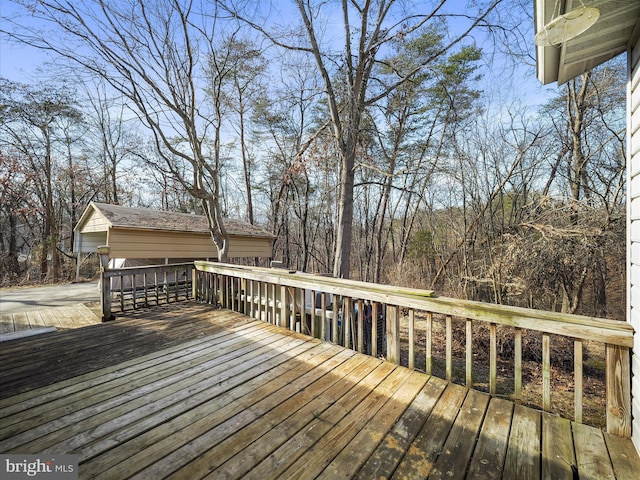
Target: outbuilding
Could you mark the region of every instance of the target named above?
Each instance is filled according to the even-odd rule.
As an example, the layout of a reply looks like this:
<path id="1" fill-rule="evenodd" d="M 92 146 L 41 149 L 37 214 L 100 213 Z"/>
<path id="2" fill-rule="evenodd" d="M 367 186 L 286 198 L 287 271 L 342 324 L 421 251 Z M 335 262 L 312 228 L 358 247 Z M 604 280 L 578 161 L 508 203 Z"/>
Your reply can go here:
<path id="1" fill-rule="evenodd" d="M 206 217 L 200 215 L 170 212 L 146 208 L 135 208 L 94 202 L 90 202 L 84 211 L 74 230 L 74 250 L 78 257 L 78 275 L 82 258 L 91 253 L 95 253 L 98 246 L 107 244 L 110 248 L 110 257 L 118 267 L 123 265 L 125 260 L 130 264 L 143 265 L 165 263 L 197 259 L 217 260 L 218 253 L 209 231 Z M 236 219 L 227 218 L 223 221 L 230 236 L 229 258 L 241 258 L 272 257 L 273 244 L 275 237 L 264 229 Z"/>

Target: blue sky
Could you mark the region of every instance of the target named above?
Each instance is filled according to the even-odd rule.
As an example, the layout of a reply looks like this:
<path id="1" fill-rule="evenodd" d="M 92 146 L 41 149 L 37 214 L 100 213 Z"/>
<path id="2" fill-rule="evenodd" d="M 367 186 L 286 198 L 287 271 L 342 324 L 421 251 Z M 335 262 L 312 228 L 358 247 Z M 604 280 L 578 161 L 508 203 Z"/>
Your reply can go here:
<path id="1" fill-rule="evenodd" d="M 544 87 L 535 77 L 535 68 L 530 65 L 522 65 L 509 76 L 505 70 L 506 60 L 504 56 L 497 55 L 490 58 L 486 57 L 483 72 L 484 81 L 480 87 L 490 99 L 491 103 L 509 103 L 517 99 L 527 105 L 539 105 L 544 103 L 559 91 L 555 84 Z M 55 58 L 45 52 L 25 46 L 18 46 L 8 43 L 6 38 L 0 36 L 0 76 L 22 83 L 36 83 L 40 81 L 46 81 L 49 76 L 47 69 L 47 63 L 55 63 Z M 11 2 L 5 1 L 0 4 L 0 13 L 4 16 L 11 16 L 15 9 Z M 465 2 L 460 1 L 453 4 L 448 11 L 456 13 L 455 9 L 459 7 L 463 14 Z M 482 45 L 483 39 L 482 34 L 478 33 L 473 36 L 486 52 L 488 45 Z M 533 46 L 533 25 L 531 25 L 530 35 Z"/>

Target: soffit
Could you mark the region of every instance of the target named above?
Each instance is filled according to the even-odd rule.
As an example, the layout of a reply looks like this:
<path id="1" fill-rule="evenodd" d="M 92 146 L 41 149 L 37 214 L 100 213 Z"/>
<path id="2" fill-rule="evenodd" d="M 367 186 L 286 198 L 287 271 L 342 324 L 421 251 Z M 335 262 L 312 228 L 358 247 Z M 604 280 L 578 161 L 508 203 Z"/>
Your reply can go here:
<path id="1" fill-rule="evenodd" d="M 626 51 L 640 33 L 640 0 L 634 0 L 555 0 L 535 0 L 534 26 L 536 32 L 558 15 L 558 11 L 562 14 L 583 6 L 599 8 L 601 16 L 592 27 L 582 34 L 559 45 L 548 47 L 536 47 L 538 77 L 544 85 L 555 81 L 562 84 Z"/>

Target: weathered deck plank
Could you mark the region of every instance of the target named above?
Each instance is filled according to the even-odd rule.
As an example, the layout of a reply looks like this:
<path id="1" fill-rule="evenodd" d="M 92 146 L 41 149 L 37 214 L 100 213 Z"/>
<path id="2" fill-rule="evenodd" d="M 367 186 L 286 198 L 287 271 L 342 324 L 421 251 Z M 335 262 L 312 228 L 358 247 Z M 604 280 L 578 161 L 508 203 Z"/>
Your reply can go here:
<path id="1" fill-rule="evenodd" d="M 498 479 L 502 478 L 503 469 L 507 448 L 514 406 L 512 402 L 503 399 L 493 398 L 488 407 L 480 434 L 469 469 L 469 478 Z"/>
<path id="2" fill-rule="evenodd" d="M 577 469 L 573 444 L 572 440 L 571 423 L 569 420 L 553 416 L 547 413 L 543 413 L 542 416 L 542 477 L 549 480 L 560 479 L 574 479 L 574 473 Z"/>
<path id="3" fill-rule="evenodd" d="M 640 458 L 632 443 L 625 439 L 618 436 L 604 433 L 604 435 L 608 450 L 611 457 L 612 465 L 615 475 L 618 480 L 636 480 L 640 471 Z"/>
<path id="4" fill-rule="evenodd" d="M 614 479 L 615 477 L 603 436 L 602 431 L 580 424 L 575 424 L 573 430 L 575 446 L 576 460 L 579 475 L 582 479 L 597 480 Z"/>
<path id="5" fill-rule="evenodd" d="M 540 478 L 541 474 L 540 458 L 541 432 L 541 417 L 540 412 L 532 410 L 521 405 L 515 406 L 504 469 L 504 478 Z"/>
<path id="6" fill-rule="evenodd" d="M 393 472 L 402 459 L 424 424 L 446 386 L 446 382 L 436 377 L 429 377 L 427 384 L 419 393 L 369 457 L 366 462 L 356 474 L 355 478 L 363 480 L 383 477 L 385 472 Z"/>
<path id="7" fill-rule="evenodd" d="M 423 426 L 422 430 L 408 449 L 393 475 L 393 479 L 411 478 L 414 474 L 421 478 L 425 478 L 429 475 L 438 456 L 441 452 L 449 432 L 461 407 L 466 396 L 467 390 L 460 386 L 449 384 L 440 397 L 436 405 Z"/>
<path id="8" fill-rule="evenodd" d="M 630 441 L 484 394 L 289 331 L 231 312 L 188 303 L 150 309 L 114 322 L 52 333 L 47 339 L 29 338 L 8 342 L 0 348 L 0 361 L 5 368 L 0 375 L 0 453 L 72 453 L 80 456 L 80 478 L 249 478 L 439 478 L 636 478 L 640 460 Z"/>
<path id="9" fill-rule="evenodd" d="M 8 314 L 0 314 L 0 334 L 23 330 L 45 327 L 54 327 L 61 330 L 80 328 L 85 326 L 97 324 L 101 322 L 100 318 L 86 305 L 80 303 L 74 305 L 55 307 L 44 309 L 27 311 Z"/>

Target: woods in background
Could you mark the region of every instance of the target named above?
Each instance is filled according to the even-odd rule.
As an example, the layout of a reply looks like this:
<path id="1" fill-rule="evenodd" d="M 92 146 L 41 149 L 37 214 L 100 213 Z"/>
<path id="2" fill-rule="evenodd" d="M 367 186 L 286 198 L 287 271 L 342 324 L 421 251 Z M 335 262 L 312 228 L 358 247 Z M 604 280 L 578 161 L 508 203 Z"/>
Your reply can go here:
<path id="1" fill-rule="evenodd" d="M 92 19 L 95 44 L 78 49 L 79 36 L 62 45 L 13 29 L 12 37 L 67 57 L 67 75 L 36 84 L 3 79 L 0 85 L 0 258 L 3 285 L 68 279 L 74 269 L 72 228 L 89 200 L 208 214 L 212 235 L 225 248 L 223 216 L 240 217 L 275 233 L 274 256 L 290 268 L 346 276 L 362 280 L 435 289 L 441 295 L 624 319 L 625 251 L 625 69 L 621 61 L 585 74 L 557 90 L 557 96 L 534 108 L 520 101 L 498 102 L 484 91 L 485 55 L 471 34 L 506 20 L 499 16 L 502 2 L 479 2 L 464 26 L 438 6 L 419 17 L 392 1 L 367 2 L 369 9 L 352 9 L 347 2 L 337 2 L 339 16 L 297 1 L 287 13 L 301 29 L 257 22 L 262 12 L 233 9 L 225 2 L 214 2 L 201 12 L 188 2 L 157 2 L 150 11 L 134 0 L 130 16 L 119 15 L 122 4 L 107 4 L 105 12 L 118 21 L 120 35 L 107 45 L 100 44 L 113 27 L 99 12 L 39 6 L 57 28 L 85 15 Z M 138 34 L 152 24 L 158 41 Z M 332 38 L 330 22 L 339 22 Z"/>

